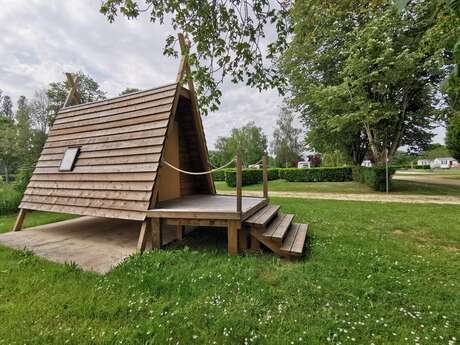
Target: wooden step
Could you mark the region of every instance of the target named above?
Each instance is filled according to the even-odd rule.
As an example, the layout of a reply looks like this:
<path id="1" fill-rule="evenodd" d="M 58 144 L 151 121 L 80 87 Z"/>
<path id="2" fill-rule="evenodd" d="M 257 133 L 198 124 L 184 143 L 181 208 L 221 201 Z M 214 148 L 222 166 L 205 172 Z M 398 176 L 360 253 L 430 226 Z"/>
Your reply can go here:
<path id="1" fill-rule="evenodd" d="M 286 254 L 298 256 L 302 255 L 304 247 L 306 237 L 308 229 L 308 224 L 299 224 L 293 223 L 289 229 L 288 233 L 280 249 L 280 251 Z"/>
<path id="2" fill-rule="evenodd" d="M 285 215 L 283 214 L 278 214 L 278 216 L 269 224 L 267 229 L 262 235 L 274 241 L 278 242 L 282 242 L 286 235 L 294 217 L 294 215 L 290 214 Z"/>
<path id="3" fill-rule="evenodd" d="M 269 223 L 271 219 L 277 215 L 280 208 L 280 206 L 278 205 L 268 205 L 260 210 L 256 213 L 244 221 L 245 224 L 250 226 L 264 228 Z"/>

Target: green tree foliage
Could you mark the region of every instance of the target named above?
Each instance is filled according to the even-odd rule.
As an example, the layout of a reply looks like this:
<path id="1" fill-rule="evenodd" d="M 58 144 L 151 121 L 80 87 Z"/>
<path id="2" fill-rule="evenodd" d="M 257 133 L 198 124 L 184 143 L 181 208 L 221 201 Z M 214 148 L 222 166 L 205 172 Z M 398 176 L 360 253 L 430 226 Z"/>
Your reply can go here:
<path id="1" fill-rule="evenodd" d="M 419 158 L 424 159 L 434 159 L 436 158 L 450 156 L 449 151 L 446 146 L 439 144 L 429 144 L 426 149 L 419 154 Z"/>
<path id="2" fill-rule="evenodd" d="M 67 80 L 60 82 L 56 82 L 50 83 L 47 93 L 50 113 L 49 125 L 52 125 L 58 112 L 63 106 L 69 91 L 71 87 Z M 80 71 L 77 74 L 79 78 L 78 81 L 78 91 L 82 103 L 91 102 L 104 99 L 106 98 L 105 92 L 101 90 L 99 84 L 91 77 Z"/>
<path id="3" fill-rule="evenodd" d="M 1 89 L 0 91 L 0 116 L 11 120 L 13 119 L 13 103 L 9 95 L 3 95 L 3 93 Z"/>
<path id="4" fill-rule="evenodd" d="M 343 151 L 339 150 L 334 150 L 336 151 L 328 152 L 323 152 L 321 156 L 322 157 L 321 164 L 322 167 L 339 167 L 347 165 L 349 165 L 350 161 L 350 157 L 344 154 Z"/>
<path id="5" fill-rule="evenodd" d="M 119 96 L 121 96 L 141 91 L 141 90 L 137 88 L 132 88 L 128 87 L 120 93 Z"/>
<path id="6" fill-rule="evenodd" d="M 460 161 L 460 114 L 456 112 L 456 114 L 452 116 L 449 120 L 446 141 L 446 145 L 449 151 L 453 157 Z"/>
<path id="7" fill-rule="evenodd" d="M 20 164 L 30 163 L 32 150 L 32 138 L 31 115 L 31 108 L 27 99 L 25 96 L 20 96 L 17 104 L 17 108 L 15 116 L 17 136 L 16 137 L 16 152 L 18 153 Z"/>
<path id="8" fill-rule="evenodd" d="M 294 120 L 294 114 L 286 107 L 282 107 L 278 119 L 276 123 L 276 127 L 273 134 L 274 138 L 272 144 L 272 151 L 275 156 L 275 159 L 277 166 L 289 167 L 297 160 L 301 153 L 302 149 L 302 144 L 300 141 L 299 137 L 301 133 L 301 129 L 295 127 L 293 122 Z"/>
<path id="9" fill-rule="evenodd" d="M 12 120 L 5 116 L 1 115 L 0 118 L 0 165 L 2 168 L 2 173 L 5 177 L 5 182 L 9 183 L 9 175 L 14 169 L 16 165 L 17 154 L 16 149 L 14 144 L 16 139 L 16 129 Z"/>
<path id="10" fill-rule="evenodd" d="M 49 101 L 46 88 L 36 91 L 33 98 L 30 102 L 31 116 L 31 124 L 33 129 L 32 146 L 32 161 L 34 162 L 38 159 L 42 149 L 46 141 L 47 135 L 51 125 L 51 121 L 53 120 L 53 112 L 50 110 Z"/>
<path id="11" fill-rule="evenodd" d="M 440 88 L 440 83 L 447 73 L 445 67 L 449 62 L 445 55 L 446 36 L 451 36 L 451 31 L 440 34 L 443 28 L 452 26 L 452 18 L 443 16 L 447 8 L 438 9 L 438 4 L 427 0 L 419 1 L 409 5 L 402 13 L 398 12 L 391 1 L 368 1 L 356 0 L 330 3 L 317 0 L 297 2 L 293 13 L 295 34 L 293 42 L 282 60 L 283 70 L 292 85 L 291 104 L 300 111 L 310 132 L 306 142 L 315 148 L 324 146 L 324 137 L 331 141 L 330 146 L 345 147 L 348 152 L 356 151 L 352 147 L 367 149 L 363 142 L 365 140 L 374 162 L 384 163 L 387 149 L 390 159 L 401 145 L 407 145 L 413 148 L 424 148 L 431 140 L 431 123 L 439 114 L 435 106 Z M 443 17 L 440 22 L 434 20 Z M 357 164 L 360 159 L 353 159 Z"/>
<path id="12" fill-rule="evenodd" d="M 152 22 L 169 23 L 174 31 L 186 33 L 193 43 L 190 51 L 185 52 L 192 67 L 193 77 L 197 82 L 197 92 L 200 100 L 199 104 L 204 112 L 218 109 L 222 83 L 226 78 L 235 83 L 244 82 L 248 85 L 262 89 L 273 87 L 281 88 L 283 81 L 275 66 L 267 63 L 277 58 L 287 46 L 287 37 L 291 30 L 289 18 L 290 1 L 271 2 L 264 0 L 241 1 L 237 0 L 191 1 L 176 1 L 154 0 L 137 1 L 133 0 L 104 0 L 100 10 L 112 23 L 118 14 L 131 18 L 136 18 L 142 13 L 148 13 Z M 167 38 L 164 53 L 169 56 L 177 56 L 177 38 L 171 35 Z M 268 39 L 265 34 L 269 31 L 274 32 L 274 39 Z"/>
<path id="13" fill-rule="evenodd" d="M 260 160 L 267 149 L 267 138 L 260 127 L 255 126 L 255 122 L 251 122 L 240 128 L 233 128 L 229 137 L 219 137 L 216 143 L 216 148 L 219 165 L 224 164 L 232 159 L 239 152 L 241 156 L 243 166 L 247 167 L 248 165 L 256 163 Z"/>

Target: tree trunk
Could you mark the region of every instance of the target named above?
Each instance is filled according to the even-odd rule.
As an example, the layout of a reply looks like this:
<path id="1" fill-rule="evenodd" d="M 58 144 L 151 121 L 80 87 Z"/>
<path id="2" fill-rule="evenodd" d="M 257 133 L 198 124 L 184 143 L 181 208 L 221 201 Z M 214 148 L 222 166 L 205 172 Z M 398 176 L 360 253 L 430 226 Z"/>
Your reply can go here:
<path id="1" fill-rule="evenodd" d="M 9 176 L 8 169 L 7 165 L 4 165 L 4 167 L 5 181 L 8 185 L 9 181 Z"/>

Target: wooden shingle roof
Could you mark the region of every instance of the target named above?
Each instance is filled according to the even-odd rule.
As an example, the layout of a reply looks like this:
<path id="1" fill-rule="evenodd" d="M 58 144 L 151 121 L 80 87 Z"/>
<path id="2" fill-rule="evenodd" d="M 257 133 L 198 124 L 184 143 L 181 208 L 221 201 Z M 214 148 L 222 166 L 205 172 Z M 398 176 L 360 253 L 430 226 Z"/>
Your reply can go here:
<path id="1" fill-rule="evenodd" d="M 144 219 L 150 204 L 169 121 L 181 89 L 179 85 L 175 83 L 161 87 L 110 99 L 63 108 L 58 114 L 21 203 L 20 208 L 35 210 L 63 212 L 85 215 L 140 220 Z M 59 166 L 66 149 L 73 146 L 80 146 L 80 153 L 72 171 L 66 172 L 59 171 Z"/>

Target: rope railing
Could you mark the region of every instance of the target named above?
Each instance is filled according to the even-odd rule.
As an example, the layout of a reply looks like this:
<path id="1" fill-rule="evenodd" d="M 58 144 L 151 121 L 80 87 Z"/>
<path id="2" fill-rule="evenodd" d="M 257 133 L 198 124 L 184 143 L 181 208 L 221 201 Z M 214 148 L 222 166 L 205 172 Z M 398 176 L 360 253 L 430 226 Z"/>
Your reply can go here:
<path id="1" fill-rule="evenodd" d="M 177 167 L 173 165 L 164 159 L 163 158 L 162 163 L 175 170 L 182 173 L 192 175 L 204 175 L 211 174 L 214 172 L 221 170 L 225 168 L 235 161 L 236 158 L 232 158 L 232 160 L 220 167 L 212 169 L 207 171 L 199 172 L 193 172 L 184 170 Z"/>
<path id="2" fill-rule="evenodd" d="M 227 167 L 231 164 L 235 162 L 236 168 L 236 209 L 237 213 L 242 214 L 242 163 L 241 158 L 238 153 L 237 156 L 233 158 L 227 163 L 217 168 L 212 169 L 207 171 L 197 172 L 193 172 L 184 170 L 177 167 L 172 164 L 164 159 L 160 162 L 163 164 L 181 173 L 192 175 L 207 175 L 212 173 L 223 169 Z M 268 160 L 266 155 L 264 155 L 261 160 L 254 164 L 263 163 L 263 197 L 268 200 Z"/>

